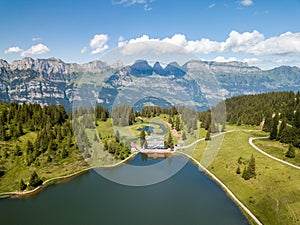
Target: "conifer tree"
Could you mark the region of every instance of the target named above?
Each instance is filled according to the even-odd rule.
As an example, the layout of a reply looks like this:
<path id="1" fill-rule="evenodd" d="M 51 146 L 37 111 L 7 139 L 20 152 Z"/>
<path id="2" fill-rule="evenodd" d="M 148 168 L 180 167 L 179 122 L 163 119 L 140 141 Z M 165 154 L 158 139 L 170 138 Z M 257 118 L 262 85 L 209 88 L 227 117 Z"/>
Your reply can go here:
<path id="1" fill-rule="evenodd" d="M 115 136 L 115 138 L 116 142 L 120 142 L 120 134 L 118 130 L 117 129 Z"/>
<path id="2" fill-rule="evenodd" d="M 4 125 L 0 124 L 0 141 L 5 141 L 7 138 L 5 129 Z"/>
<path id="3" fill-rule="evenodd" d="M 266 132 L 270 132 L 272 127 L 272 115 L 270 112 L 265 118 L 264 124 L 262 130 Z"/>
<path id="4" fill-rule="evenodd" d="M 171 128 L 175 127 L 174 126 L 173 121 L 171 116 L 169 116 L 168 123 L 171 124 Z"/>
<path id="5" fill-rule="evenodd" d="M 182 138 L 181 136 L 182 140 L 186 140 L 187 138 L 186 139 L 186 134 L 184 130 L 182 133 Z"/>
<path id="6" fill-rule="evenodd" d="M 34 171 L 31 175 L 29 182 L 29 186 L 36 187 L 40 186 L 43 182 L 39 177 L 37 173 Z"/>
<path id="7" fill-rule="evenodd" d="M 270 140 L 273 140 L 277 138 L 278 130 L 279 117 L 277 113 L 273 118 L 272 121 L 272 123 L 270 135 Z"/>
<path id="8" fill-rule="evenodd" d="M 256 175 L 256 170 L 255 172 L 256 168 L 255 163 L 255 158 L 252 154 L 248 167 L 248 168 L 247 170 L 249 174 L 249 178 L 255 177 Z"/>
<path id="9" fill-rule="evenodd" d="M 211 128 L 209 127 L 206 133 L 205 141 L 206 140 L 207 141 L 211 140 Z"/>
<path id="10" fill-rule="evenodd" d="M 300 128 L 300 108 L 298 108 L 295 113 L 294 116 L 294 124 L 296 128 Z"/>
<path id="11" fill-rule="evenodd" d="M 140 144 L 143 149 L 146 139 L 146 137 L 145 128 L 143 127 L 140 133 Z"/>
<path id="12" fill-rule="evenodd" d="M 180 129 L 180 119 L 178 114 L 176 117 L 176 123 L 175 128 L 178 132 Z"/>
<path id="13" fill-rule="evenodd" d="M 295 149 L 293 145 L 291 144 L 289 144 L 289 146 L 288 150 L 285 155 L 286 157 L 290 158 L 294 158 L 295 156 Z"/>
<path id="14" fill-rule="evenodd" d="M 285 116 L 282 120 L 282 121 L 280 125 L 276 140 L 278 140 L 276 141 L 280 140 L 281 136 L 283 131 L 286 126 L 286 120 Z"/>
<path id="15" fill-rule="evenodd" d="M 282 132 L 280 139 L 280 142 L 290 144 L 290 143 L 295 144 L 297 139 L 297 135 L 298 133 L 297 128 L 289 126 L 285 126 L 285 127 Z"/>
<path id="16" fill-rule="evenodd" d="M 107 140 L 105 140 L 103 146 L 104 146 L 104 150 L 107 151 L 109 147 L 108 144 Z"/>
<path id="17" fill-rule="evenodd" d="M 19 189 L 20 191 L 24 191 L 27 187 L 27 186 L 22 178 L 19 183 Z"/>
<path id="18" fill-rule="evenodd" d="M 242 178 L 244 178 L 244 180 L 249 180 L 250 178 L 249 173 L 246 166 L 245 166 L 242 174 Z"/>
<path id="19" fill-rule="evenodd" d="M 239 164 L 236 171 L 237 174 L 240 174 L 241 172 Z"/>
<path id="20" fill-rule="evenodd" d="M 173 139 L 172 136 L 171 131 L 169 131 L 167 142 L 167 146 L 172 149 L 174 149 Z"/>
<path id="21" fill-rule="evenodd" d="M 64 146 L 61 153 L 61 158 L 63 159 L 68 157 L 69 153 Z"/>

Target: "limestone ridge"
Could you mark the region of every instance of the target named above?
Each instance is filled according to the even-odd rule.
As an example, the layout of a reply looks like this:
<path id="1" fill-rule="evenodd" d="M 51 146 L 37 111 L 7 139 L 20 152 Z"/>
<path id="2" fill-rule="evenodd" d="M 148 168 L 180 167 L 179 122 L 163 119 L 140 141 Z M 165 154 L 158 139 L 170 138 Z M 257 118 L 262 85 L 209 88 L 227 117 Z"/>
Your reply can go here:
<path id="1" fill-rule="evenodd" d="M 112 75 L 101 84 L 91 86 L 95 94 L 95 98 L 96 102 L 109 108 L 121 89 L 129 85 L 136 85 L 145 86 L 151 83 L 158 85 L 155 79 L 159 76 L 163 79 L 170 79 L 177 84 L 190 93 L 198 108 L 207 107 L 206 103 L 201 92 L 193 80 L 188 79 L 188 75 L 192 73 L 203 78 L 211 76 L 215 76 L 219 83 L 222 97 L 229 97 L 239 95 L 276 91 L 296 91 L 300 90 L 300 69 L 296 67 L 283 66 L 269 70 L 262 70 L 257 67 L 250 66 L 246 63 L 238 62 L 211 62 L 196 60 L 190 60 L 181 66 L 174 62 L 170 63 L 163 68 L 159 62 L 155 62 L 152 67 L 146 60 L 138 60 L 131 65 L 123 65 L 121 61 L 111 65 L 101 61 L 95 61 L 83 64 L 71 63 L 66 63 L 59 59 L 54 58 L 44 59 L 34 59 L 27 57 L 20 60 L 13 61 L 10 65 L 7 61 L 0 59 L 0 101 L 6 101 L 27 102 L 45 104 L 62 104 L 69 110 L 71 106 L 76 92 L 76 85 L 84 73 L 93 74 L 100 74 L 106 70 Z M 165 84 L 160 88 L 168 89 Z M 172 90 L 173 86 L 168 88 Z"/>

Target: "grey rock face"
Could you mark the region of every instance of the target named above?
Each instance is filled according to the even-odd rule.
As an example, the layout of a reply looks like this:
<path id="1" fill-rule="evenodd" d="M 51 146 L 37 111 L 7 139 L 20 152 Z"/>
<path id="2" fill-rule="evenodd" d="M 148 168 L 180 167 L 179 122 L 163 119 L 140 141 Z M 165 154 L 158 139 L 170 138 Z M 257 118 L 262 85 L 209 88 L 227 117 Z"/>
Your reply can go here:
<path id="1" fill-rule="evenodd" d="M 232 62 L 224 63 L 193 60 L 189 61 L 181 66 L 174 62 L 162 68 L 158 62 L 151 66 L 144 60 L 136 61 L 132 66 L 123 66 L 122 61 L 116 64 L 111 66 L 104 62 L 100 61 L 95 61 L 83 64 L 70 63 L 66 63 L 59 59 L 54 58 L 44 59 L 34 59 L 27 57 L 20 60 L 15 61 L 10 64 L 7 61 L 0 59 L 0 101 L 33 102 L 44 104 L 63 104 L 69 110 L 73 102 L 79 100 L 77 86 L 83 75 L 88 75 L 90 78 L 97 77 L 97 79 L 86 83 L 87 90 L 90 90 L 95 101 L 109 107 L 120 92 L 126 88 L 130 88 L 134 91 L 135 87 L 146 88 L 152 83 L 152 85 L 160 85 L 157 80 L 171 79 L 172 82 L 165 82 L 161 88 L 169 91 L 176 88 L 190 92 L 193 99 L 200 108 L 206 104 L 200 89 L 192 78 L 196 80 L 201 76 L 200 80 L 209 83 L 212 77 L 218 81 L 219 93 L 215 93 L 212 89 L 209 93 L 212 95 L 217 94 L 227 98 L 236 95 L 251 94 L 274 91 L 296 91 L 300 90 L 300 68 L 284 66 L 268 70 L 262 70 L 257 67 L 252 67 L 245 63 L 237 62 Z M 203 84 L 200 84 L 204 89 L 208 87 Z M 177 103 L 180 104 L 180 97 L 179 99 Z M 106 78 L 102 77 L 102 72 Z"/>

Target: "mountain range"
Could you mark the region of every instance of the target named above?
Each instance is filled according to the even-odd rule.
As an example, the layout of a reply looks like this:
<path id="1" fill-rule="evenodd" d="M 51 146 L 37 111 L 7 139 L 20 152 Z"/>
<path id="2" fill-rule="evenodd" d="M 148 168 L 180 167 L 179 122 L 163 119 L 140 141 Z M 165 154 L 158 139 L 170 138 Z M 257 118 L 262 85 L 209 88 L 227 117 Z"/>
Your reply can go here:
<path id="1" fill-rule="evenodd" d="M 174 61 L 162 68 L 160 61 L 151 65 L 145 60 L 138 60 L 130 65 L 124 65 L 120 62 L 110 65 L 101 61 L 95 61 L 83 64 L 67 63 L 55 58 L 43 59 L 34 59 L 28 57 L 15 61 L 10 64 L 6 61 L 0 59 L 0 101 L 13 102 L 35 102 L 43 105 L 56 104 L 62 104 L 69 110 L 76 101 L 85 101 L 82 89 L 87 90 L 92 93 L 89 98 L 97 103 L 109 108 L 118 101 L 125 103 L 132 99 L 140 105 L 143 97 L 148 104 L 158 104 L 163 101 L 165 106 L 173 100 L 172 104 L 195 104 L 196 109 L 204 109 L 210 106 L 207 99 L 214 98 L 214 94 L 226 98 L 233 96 L 278 91 L 298 91 L 300 87 L 300 69 L 296 67 L 283 66 L 269 70 L 265 70 L 240 62 L 211 62 L 196 60 L 191 60 L 180 66 Z"/>

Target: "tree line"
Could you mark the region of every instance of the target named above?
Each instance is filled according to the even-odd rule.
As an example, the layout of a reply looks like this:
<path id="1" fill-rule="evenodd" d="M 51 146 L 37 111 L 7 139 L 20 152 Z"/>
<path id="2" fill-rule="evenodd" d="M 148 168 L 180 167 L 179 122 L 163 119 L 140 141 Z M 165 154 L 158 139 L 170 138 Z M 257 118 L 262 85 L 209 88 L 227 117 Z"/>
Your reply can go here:
<path id="1" fill-rule="evenodd" d="M 54 164 L 68 157 L 76 148 L 75 141 L 73 135 L 72 123 L 63 106 L 59 106 L 53 105 L 41 107 L 39 104 L 30 104 L 4 103 L 0 103 L 0 154 L 1 176 L 4 176 L 11 162 L 17 161 L 28 167 L 36 168 L 41 166 Z M 42 183 L 42 180 L 38 177 L 36 173 L 33 173 L 27 185 L 22 178 L 20 182 L 20 186 L 23 190 L 28 187 L 35 187 Z M 21 136 L 24 136 L 21 141 Z"/>
<path id="2" fill-rule="evenodd" d="M 293 153 L 294 151 L 293 147 L 300 147 L 300 92 L 295 93 L 291 91 L 292 92 L 273 92 L 254 95 L 237 96 L 225 100 L 227 115 L 227 120 L 230 124 L 243 125 L 258 125 L 262 126 L 262 130 L 270 133 L 270 140 L 276 140 L 290 145 L 289 150 L 286 155 L 286 157 L 295 157 Z"/>

